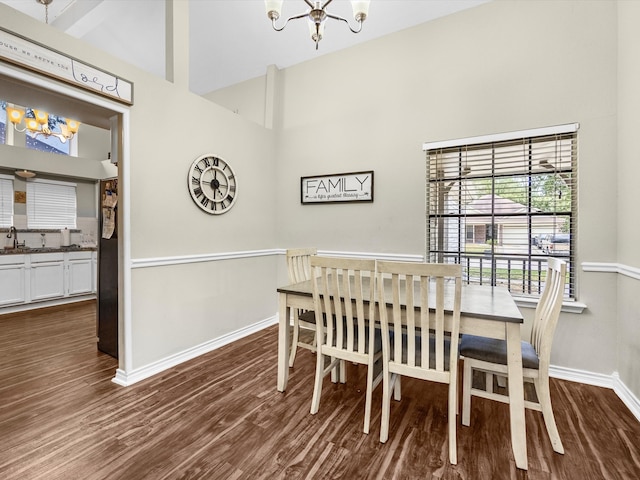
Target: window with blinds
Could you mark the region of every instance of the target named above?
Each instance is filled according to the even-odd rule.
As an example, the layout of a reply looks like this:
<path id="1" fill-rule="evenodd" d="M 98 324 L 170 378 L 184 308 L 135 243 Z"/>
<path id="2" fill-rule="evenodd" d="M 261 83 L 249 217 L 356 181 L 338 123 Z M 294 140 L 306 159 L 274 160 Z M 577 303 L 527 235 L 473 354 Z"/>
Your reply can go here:
<path id="1" fill-rule="evenodd" d="M 9 227 L 13 225 L 14 204 L 13 201 L 14 196 L 13 187 L 13 178 L 9 176 L 0 175 L 0 227 Z"/>
<path id="2" fill-rule="evenodd" d="M 77 205 L 76 200 L 76 183 L 38 179 L 27 181 L 27 218 L 28 228 L 33 229 L 41 228 L 46 229 L 76 228 Z"/>
<path id="3" fill-rule="evenodd" d="M 424 144 L 427 161 L 427 257 L 431 262 L 462 264 L 467 283 L 505 285 L 514 295 L 538 297 L 544 288 L 547 258 L 552 255 L 568 262 L 565 297 L 575 299 L 575 273 L 574 262 L 577 202 L 576 188 L 577 158 L 577 123 L 555 127 L 455 141 Z"/>

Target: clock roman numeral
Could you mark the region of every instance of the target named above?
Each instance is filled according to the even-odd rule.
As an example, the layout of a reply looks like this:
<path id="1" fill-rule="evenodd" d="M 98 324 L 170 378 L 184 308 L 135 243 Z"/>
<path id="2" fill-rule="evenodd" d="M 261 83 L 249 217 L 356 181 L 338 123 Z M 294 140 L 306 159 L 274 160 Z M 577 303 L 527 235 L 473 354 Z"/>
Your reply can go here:
<path id="1" fill-rule="evenodd" d="M 192 176 L 191 183 L 194 185 L 199 185 L 200 181 L 198 177 L 194 176 Z"/>
<path id="2" fill-rule="evenodd" d="M 201 169 L 199 165 L 196 165 L 195 168 L 197 170 L 201 173 L 203 173 L 203 169 Z"/>
<path id="3" fill-rule="evenodd" d="M 204 157 L 204 162 L 206 167 L 210 167 L 211 165 L 210 161 L 208 157 L 206 157 L 205 159 Z"/>
<path id="4" fill-rule="evenodd" d="M 215 157 L 213 159 L 213 165 L 217 167 L 218 165 L 219 167 L 219 158 Z"/>
<path id="5" fill-rule="evenodd" d="M 204 194 L 203 193 L 202 189 L 199 187 L 198 187 L 194 189 L 194 194 L 198 197 L 199 197 Z"/>
<path id="6" fill-rule="evenodd" d="M 204 195 L 200 201 L 200 202 L 205 208 L 207 207 L 209 203 L 209 199 L 205 196 Z"/>

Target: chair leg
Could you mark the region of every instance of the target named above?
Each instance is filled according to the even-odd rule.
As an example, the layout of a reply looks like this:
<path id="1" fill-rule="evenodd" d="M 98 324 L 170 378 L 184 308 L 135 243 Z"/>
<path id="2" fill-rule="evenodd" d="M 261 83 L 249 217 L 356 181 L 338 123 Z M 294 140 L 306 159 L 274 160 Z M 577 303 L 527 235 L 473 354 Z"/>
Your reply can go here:
<path id="1" fill-rule="evenodd" d="M 391 395 L 393 394 L 394 386 L 399 376 L 393 375 L 385 368 L 383 372 L 382 412 L 381 417 L 381 421 L 380 442 L 384 443 L 388 440 L 389 432 L 390 404 Z"/>
<path id="2" fill-rule="evenodd" d="M 289 368 L 293 367 L 296 355 L 299 338 L 299 328 L 298 310 L 293 308 L 293 314 L 294 318 L 293 323 L 293 337 L 291 343 L 290 355 L 289 360 Z"/>
<path id="3" fill-rule="evenodd" d="M 561 454 L 564 454 L 564 449 L 559 434 L 555 420 L 551 403 L 549 383 L 548 375 L 544 378 L 540 377 L 534 379 L 536 391 L 541 408 L 546 428 L 554 451 Z"/>
<path id="4" fill-rule="evenodd" d="M 369 434 L 372 403 L 373 382 L 374 366 L 373 362 L 369 362 L 367 370 L 367 381 L 366 392 L 365 407 L 364 426 L 363 430 L 365 434 Z"/>
<path id="5" fill-rule="evenodd" d="M 451 464 L 457 464 L 457 383 L 454 375 L 451 379 L 451 382 L 449 386 L 448 412 L 449 440 L 449 460 Z"/>
<path id="6" fill-rule="evenodd" d="M 319 408 L 323 380 L 324 378 L 324 356 L 318 348 L 316 363 L 316 370 L 315 377 L 314 388 L 311 407 L 310 413 L 315 414 L 318 412 Z"/>
<path id="7" fill-rule="evenodd" d="M 462 414 L 462 425 L 469 426 L 470 424 L 470 412 L 471 398 L 472 376 L 473 371 L 471 367 L 471 361 L 467 359 L 463 359 L 463 371 Z"/>
<path id="8" fill-rule="evenodd" d="M 401 400 L 401 375 L 395 375 L 395 385 L 393 386 L 394 400 L 399 401 Z"/>

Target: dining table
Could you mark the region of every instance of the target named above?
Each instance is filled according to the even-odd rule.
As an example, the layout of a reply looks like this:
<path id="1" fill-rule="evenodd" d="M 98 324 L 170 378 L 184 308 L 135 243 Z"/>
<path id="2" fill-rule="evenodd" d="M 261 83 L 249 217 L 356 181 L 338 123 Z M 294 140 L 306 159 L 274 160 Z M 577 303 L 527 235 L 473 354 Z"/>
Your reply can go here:
<path id="1" fill-rule="evenodd" d="M 513 454 L 517 467 L 524 470 L 528 469 L 527 460 L 525 415 L 521 344 L 521 329 L 524 319 L 514 299 L 506 287 L 474 284 L 463 284 L 462 290 L 460 324 L 460 333 L 476 335 L 506 340 L 508 361 L 510 429 Z M 281 392 L 286 390 L 289 372 L 290 326 L 291 309 L 314 310 L 314 305 L 311 279 L 303 282 L 277 287 L 279 307 L 277 390 Z M 445 295 L 445 310 L 451 312 L 453 303 L 453 285 Z"/>

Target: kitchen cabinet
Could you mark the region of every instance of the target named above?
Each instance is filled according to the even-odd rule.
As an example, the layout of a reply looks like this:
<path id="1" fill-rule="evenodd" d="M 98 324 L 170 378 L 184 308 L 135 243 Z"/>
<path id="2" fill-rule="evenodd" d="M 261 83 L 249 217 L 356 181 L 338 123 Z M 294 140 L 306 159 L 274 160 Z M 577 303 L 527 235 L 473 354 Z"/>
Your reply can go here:
<path id="1" fill-rule="evenodd" d="M 0 308 L 7 306 L 17 306 L 34 302 L 58 301 L 62 299 L 78 296 L 92 295 L 96 293 L 97 257 L 96 251 L 84 250 L 80 251 L 57 251 L 44 253 L 14 254 L 0 255 Z"/>
<path id="2" fill-rule="evenodd" d="M 0 257 L 0 306 L 10 305 L 24 303 L 27 299 L 27 281 L 25 263 L 25 255 L 9 255 Z"/>
<path id="3" fill-rule="evenodd" d="M 65 274 L 64 253 L 46 253 L 44 254 L 34 254 L 30 255 L 30 301 L 35 301 L 48 300 L 65 296 Z"/>
<path id="4" fill-rule="evenodd" d="M 67 256 L 65 264 L 66 266 L 66 277 L 67 281 L 65 291 L 65 296 L 70 296 L 90 293 L 94 291 L 93 259 L 92 252 L 70 252 L 66 254 Z"/>

